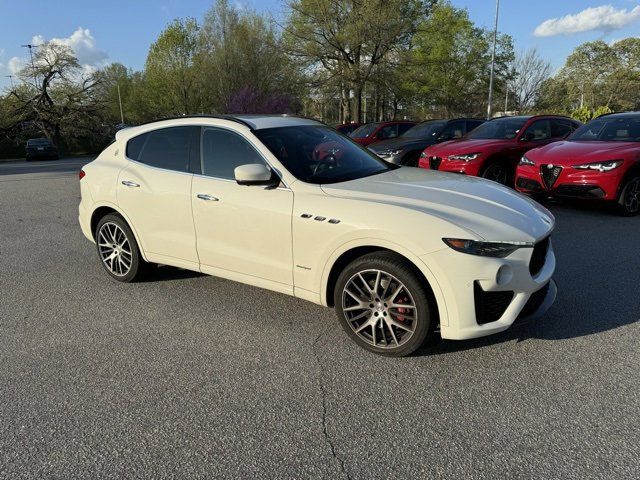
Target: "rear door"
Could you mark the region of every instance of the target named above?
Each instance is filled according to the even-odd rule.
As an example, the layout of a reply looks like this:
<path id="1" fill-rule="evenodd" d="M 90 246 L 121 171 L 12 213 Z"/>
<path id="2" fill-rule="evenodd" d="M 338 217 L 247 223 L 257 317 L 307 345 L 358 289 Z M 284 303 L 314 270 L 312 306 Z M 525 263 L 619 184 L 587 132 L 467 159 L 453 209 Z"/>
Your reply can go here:
<path id="1" fill-rule="evenodd" d="M 128 141 L 125 154 L 129 160 L 119 175 L 117 190 L 117 200 L 120 207 L 127 216 L 137 233 L 146 254 L 157 262 L 197 269 L 198 263 L 195 234 L 191 209 L 191 185 L 193 176 L 190 172 L 191 155 L 198 155 L 200 126 L 180 126 L 154 130 L 135 137 Z"/>

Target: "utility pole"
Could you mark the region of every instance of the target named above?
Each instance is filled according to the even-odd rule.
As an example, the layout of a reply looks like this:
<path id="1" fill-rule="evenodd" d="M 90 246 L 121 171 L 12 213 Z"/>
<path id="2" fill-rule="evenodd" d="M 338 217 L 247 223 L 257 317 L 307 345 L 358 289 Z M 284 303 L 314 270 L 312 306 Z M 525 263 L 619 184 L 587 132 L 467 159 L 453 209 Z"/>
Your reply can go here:
<path id="1" fill-rule="evenodd" d="M 505 82 L 505 86 L 506 90 L 505 99 L 504 113 L 506 116 L 506 114 L 508 110 L 508 101 L 509 87 L 508 82 Z"/>
<path id="2" fill-rule="evenodd" d="M 117 83 L 117 88 L 119 105 L 121 117 L 121 124 L 124 124 L 123 110 L 121 97 L 119 83 Z"/>
<path id="3" fill-rule="evenodd" d="M 26 45 L 21 45 L 21 47 L 30 49 L 29 50 L 29 51 L 31 62 L 32 70 L 34 81 L 34 85 L 37 89 L 38 87 L 35 68 L 33 58 L 33 54 L 32 52 L 33 48 L 37 48 L 38 46 L 30 44 L 24 44 Z"/>
<path id="4" fill-rule="evenodd" d="M 491 60 L 490 76 L 489 89 L 488 102 L 487 113 L 487 119 L 490 120 L 492 115 L 493 88 L 494 81 L 495 59 L 497 38 L 497 34 L 499 13 L 499 0 L 496 0 L 495 25 L 494 24 L 493 41 Z"/>

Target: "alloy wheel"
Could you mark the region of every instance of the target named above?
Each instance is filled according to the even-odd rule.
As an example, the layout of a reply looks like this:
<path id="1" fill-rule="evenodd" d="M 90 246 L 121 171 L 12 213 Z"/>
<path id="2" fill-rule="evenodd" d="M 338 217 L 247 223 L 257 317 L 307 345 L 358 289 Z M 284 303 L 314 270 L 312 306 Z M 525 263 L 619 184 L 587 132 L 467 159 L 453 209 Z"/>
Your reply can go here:
<path id="1" fill-rule="evenodd" d="M 404 345 L 414 334 L 417 323 L 418 313 L 415 301 L 411 293 L 405 285 L 392 275 L 380 270 L 371 269 L 358 272 L 349 279 L 342 292 L 342 309 L 346 320 L 355 334 L 364 341 L 373 347 L 385 349 L 393 349 Z"/>
<path id="2" fill-rule="evenodd" d="M 484 173 L 483 177 L 501 184 L 505 185 L 507 184 L 508 174 L 507 169 L 503 166 L 497 163 L 494 163 L 488 167 Z"/>
<path id="3" fill-rule="evenodd" d="M 97 235 L 98 247 L 101 259 L 106 268 L 114 275 L 121 277 L 127 275 L 131 269 L 133 259 L 131 245 L 124 231 L 116 224 L 112 222 L 106 222 L 100 228 Z"/>

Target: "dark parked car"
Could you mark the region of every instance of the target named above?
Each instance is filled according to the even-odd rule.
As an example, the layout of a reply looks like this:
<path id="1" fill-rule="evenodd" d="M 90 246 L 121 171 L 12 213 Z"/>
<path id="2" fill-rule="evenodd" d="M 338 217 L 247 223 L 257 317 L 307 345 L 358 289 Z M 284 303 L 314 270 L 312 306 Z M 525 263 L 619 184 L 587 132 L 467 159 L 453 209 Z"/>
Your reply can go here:
<path id="1" fill-rule="evenodd" d="M 353 123 L 348 123 L 337 125 L 335 128 L 337 131 L 345 135 L 348 135 L 362 125 L 362 123 L 352 122 Z"/>
<path id="2" fill-rule="evenodd" d="M 410 121 L 388 121 L 384 122 L 367 123 L 361 126 L 348 135 L 358 143 L 365 146 L 384 140 L 397 137 L 405 132 L 416 124 L 416 122 Z"/>
<path id="3" fill-rule="evenodd" d="M 460 118 L 449 120 L 431 120 L 420 123 L 412 127 L 399 137 L 379 142 L 372 145 L 368 148 L 385 160 L 394 164 L 417 167 L 421 152 L 427 147 L 441 142 L 458 139 L 484 122 L 485 120 Z"/>
<path id="4" fill-rule="evenodd" d="M 28 161 L 39 158 L 58 159 L 59 157 L 58 150 L 54 143 L 49 139 L 45 138 L 27 139 L 26 148 L 26 160 Z"/>
<path id="5" fill-rule="evenodd" d="M 497 118 L 486 122 L 462 138 L 427 147 L 420 156 L 419 167 L 483 177 L 510 186 L 514 185 L 516 168 L 523 154 L 529 150 L 562 140 L 583 124 L 567 117 L 555 115 L 544 115 L 540 116 L 522 116 Z"/>

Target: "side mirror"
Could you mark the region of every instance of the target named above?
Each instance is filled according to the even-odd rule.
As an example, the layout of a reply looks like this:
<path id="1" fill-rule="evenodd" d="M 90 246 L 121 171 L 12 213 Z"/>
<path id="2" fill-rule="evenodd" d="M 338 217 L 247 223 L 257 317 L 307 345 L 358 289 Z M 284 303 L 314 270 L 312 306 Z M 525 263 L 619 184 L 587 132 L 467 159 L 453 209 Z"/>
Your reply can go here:
<path id="1" fill-rule="evenodd" d="M 234 175 L 235 179 L 238 184 L 247 186 L 256 185 L 271 186 L 280 182 L 278 177 L 274 174 L 270 168 L 262 164 L 246 164 L 236 167 L 234 170 Z"/>

